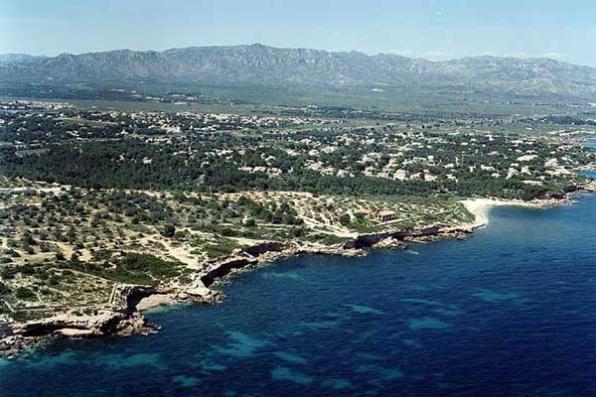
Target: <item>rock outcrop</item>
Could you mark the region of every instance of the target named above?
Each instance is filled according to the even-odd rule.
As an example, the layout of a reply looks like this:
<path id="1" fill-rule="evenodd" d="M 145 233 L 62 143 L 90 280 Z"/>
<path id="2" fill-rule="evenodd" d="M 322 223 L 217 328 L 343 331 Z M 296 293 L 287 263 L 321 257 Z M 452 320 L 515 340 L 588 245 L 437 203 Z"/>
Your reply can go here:
<path id="1" fill-rule="evenodd" d="M 455 228 L 446 228 L 436 225 L 416 230 L 398 230 L 364 234 L 342 244 L 331 246 L 316 244 L 301 244 L 294 242 L 285 242 L 265 241 L 237 251 L 233 256 L 208 263 L 204 270 L 192 276 L 193 282 L 189 285 L 174 285 L 157 287 L 142 285 L 121 285 L 115 289 L 110 299 L 109 309 L 103 310 L 93 315 L 75 315 L 68 313 L 44 319 L 15 324 L 9 324 L 0 335 L 0 354 L 9 356 L 50 337 L 97 337 L 109 335 L 129 335 L 150 332 L 154 329 L 147 325 L 141 311 L 156 305 L 179 301 L 214 303 L 221 301 L 223 296 L 221 292 L 209 288 L 217 281 L 222 280 L 234 273 L 281 259 L 303 254 L 354 256 L 366 255 L 365 249 L 370 247 L 387 248 L 406 248 L 406 241 L 430 241 L 436 239 L 466 235 L 470 230 Z"/>
<path id="2" fill-rule="evenodd" d="M 394 246 L 400 246 L 405 247 L 405 244 L 400 244 L 397 242 L 403 242 L 409 240 L 418 240 L 432 237 L 441 236 L 445 229 L 439 225 L 434 225 L 425 228 L 410 230 L 391 230 L 377 233 L 363 234 L 352 240 L 348 241 L 341 246 L 345 249 L 361 249 L 373 247 L 377 247 L 381 243 L 386 246 L 391 240 L 397 240 L 390 243 Z"/>
<path id="3" fill-rule="evenodd" d="M 39 320 L 34 320 L 23 323 L 12 324 L 10 332 L 6 332 L 0 340 L 0 354 L 10 357 L 23 350 L 50 338 L 63 337 L 100 337 L 110 335 L 118 335 L 127 336 L 136 334 L 153 332 L 153 328 L 146 323 L 144 317 L 138 312 L 130 313 L 125 310 L 121 311 L 113 311 L 105 310 L 93 315 L 76 316 L 65 314 Z"/>
<path id="4" fill-rule="evenodd" d="M 50 335 L 72 335 L 77 334 L 89 336 L 101 336 L 121 333 L 126 335 L 151 330 L 147 326 L 142 316 L 137 313 L 130 314 L 125 312 L 103 311 L 97 315 L 81 316 L 75 316 L 63 315 L 40 320 L 31 321 L 13 326 L 13 333 L 18 334 L 24 337 L 38 337 Z"/>
<path id="5" fill-rule="evenodd" d="M 250 255 L 251 256 L 256 257 L 268 252 L 280 252 L 289 247 L 289 244 L 275 241 L 268 241 L 261 243 L 242 249 L 242 252 Z"/>
<path id="6" fill-rule="evenodd" d="M 214 283 L 218 279 L 222 278 L 227 275 L 231 272 L 236 269 L 241 269 L 257 263 L 256 259 L 245 257 L 233 257 L 220 262 L 217 262 L 208 268 L 204 274 L 202 275 L 200 279 L 207 288 Z"/>

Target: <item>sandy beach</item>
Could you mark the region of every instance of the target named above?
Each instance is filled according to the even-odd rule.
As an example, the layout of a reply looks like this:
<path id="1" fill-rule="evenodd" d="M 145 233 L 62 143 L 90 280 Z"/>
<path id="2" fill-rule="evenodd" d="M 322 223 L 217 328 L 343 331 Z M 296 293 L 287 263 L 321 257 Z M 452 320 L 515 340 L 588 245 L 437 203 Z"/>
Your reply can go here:
<path id="1" fill-rule="evenodd" d="M 547 208 L 567 201 L 565 200 L 537 200 L 533 201 L 513 200 L 507 200 L 488 198 L 475 198 L 463 200 L 461 202 L 470 213 L 474 215 L 475 219 L 472 223 L 464 225 L 467 228 L 474 229 L 488 225 L 489 221 L 489 213 L 491 208 L 502 206 L 514 206 L 539 209 Z"/>

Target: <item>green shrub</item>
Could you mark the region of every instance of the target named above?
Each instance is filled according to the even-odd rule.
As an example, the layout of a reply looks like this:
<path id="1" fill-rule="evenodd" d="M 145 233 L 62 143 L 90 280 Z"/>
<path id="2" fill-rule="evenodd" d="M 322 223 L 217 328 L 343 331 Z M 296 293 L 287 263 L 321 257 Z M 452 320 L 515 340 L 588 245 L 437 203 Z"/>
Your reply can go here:
<path id="1" fill-rule="evenodd" d="M 165 226 L 164 227 L 161 234 L 162 234 L 162 236 L 169 238 L 174 237 L 176 230 L 175 226 L 170 224 L 169 224 Z"/>
<path id="2" fill-rule="evenodd" d="M 15 292 L 15 294 L 16 298 L 24 300 L 32 300 L 36 298 L 36 294 L 31 290 L 29 288 L 23 287 L 19 287 Z"/>

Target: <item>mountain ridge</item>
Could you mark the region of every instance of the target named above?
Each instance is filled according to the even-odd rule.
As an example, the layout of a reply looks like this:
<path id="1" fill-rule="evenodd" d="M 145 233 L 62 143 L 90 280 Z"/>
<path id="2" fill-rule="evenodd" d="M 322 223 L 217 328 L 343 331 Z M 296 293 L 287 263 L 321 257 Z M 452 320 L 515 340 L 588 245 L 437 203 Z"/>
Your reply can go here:
<path id="1" fill-rule="evenodd" d="M 135 51 L 127 49 L 77 54 L 63 54 L 53 57 L 26 56 L 21 54 L 5 59 L 0 55 L 0 82 L 52 82 L 52 84 L 102 81 L 121 82 L 147 81 L 182 84 L 187 83 L 233 86 L 246 85 L 277 87 L 299 87 L 312 90 L 334 90 L 339 92 L 361 89 L 437 90 L 452 90 L 458 87 L 465 91 L 525 96 L 558 95 L 572 97 L 593 98 L 596 94 L 596 68 L 577 65 L 548 58 L 519 58 L 484 55 L 440 61 L 432 61 L 420 58 L 409 58 L 401 55 L 382 53 L 370 55 L 357 51 L 336 52 L 305 48 L 276 48 L 257 43 L 248 45 L 173 48 L 161 51 Z"/>

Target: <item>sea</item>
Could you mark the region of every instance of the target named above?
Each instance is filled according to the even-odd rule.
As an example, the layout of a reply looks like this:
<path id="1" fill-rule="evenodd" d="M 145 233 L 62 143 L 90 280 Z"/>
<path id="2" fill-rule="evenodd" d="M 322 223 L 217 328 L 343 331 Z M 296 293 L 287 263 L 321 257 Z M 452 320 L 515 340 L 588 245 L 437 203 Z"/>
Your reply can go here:
<path id="1" fill-rule="evenodd" d="M 221 287 L 227 297 L 221 305 L 182 305 L 152 310 L 146 317 L 161 329 L 158 333 L 147 336 L 57 342 L 15 360 L 0 360 L 0 397 L 79 396 L 84 397 L 107 396 L 230 396 L 596 396 L 596 195 L 582 195 L 571 204 L 548 209 L 498 207 L 490 211 L 490 224 L 463 241 L 451 240 L 412 245 L 407 251 L 376 250 L 361 258 L 305 256 L 282 261 L 242 275 Z"/>

